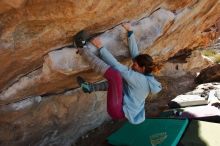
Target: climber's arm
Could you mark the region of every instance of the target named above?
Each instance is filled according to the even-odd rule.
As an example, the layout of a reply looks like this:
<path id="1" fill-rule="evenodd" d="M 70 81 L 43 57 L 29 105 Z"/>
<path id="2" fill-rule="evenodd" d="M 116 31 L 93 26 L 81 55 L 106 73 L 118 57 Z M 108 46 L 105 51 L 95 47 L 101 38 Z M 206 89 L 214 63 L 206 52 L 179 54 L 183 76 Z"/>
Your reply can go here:
<path id="1" fill-rule="evenodd" d="M 127 33 L 128 37 L 128 43 L 129 49 L 132 59 L 139 55 L 139 52 L 136 40 L 134 34 L 134 33 L 130 24 L 131 23 L 126 23 L 122 24 L 122 25 L 127 32 L 128 34 Z"/>
<path id="2" fill-rule="evenodd" d="M 109 65 L 116 69 L 120 70 L 121 68 L 126 69 L 128 69 L 128 67 L 124 65 L 119 62 L 118 61 L 104 46 L 103 48 L 103 45 L 101 41 L 97 36 L 96 38 L 95 38 L 92 40 L 91 41 L 92 44 L 99 50 L 101 58 Z"/>

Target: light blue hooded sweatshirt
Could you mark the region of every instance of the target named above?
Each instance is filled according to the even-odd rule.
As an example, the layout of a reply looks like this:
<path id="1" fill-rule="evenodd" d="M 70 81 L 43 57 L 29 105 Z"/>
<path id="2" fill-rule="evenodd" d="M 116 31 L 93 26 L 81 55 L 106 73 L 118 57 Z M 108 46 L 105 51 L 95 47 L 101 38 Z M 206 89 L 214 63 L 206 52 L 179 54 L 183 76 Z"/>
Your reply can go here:
<path id="1" fill-rule="evenodd" d="M 149 94 L 150 93 L 155 94 L 159 92 L 162 88 L 160 83 L 156 80 L 152 74 L 146 75 L 140 73 L 135 71 L 128 67 L 118 62 L 108 50 L 104 47 L 100 49 L 100 55 L 103 60 L 112 67 L 120 72 L 122 76 L 123 80 L 123 96 L 124 94 L 123 103 L 123 111 L 126 117 L 130 123 L 134 124 L 138 124 L 142 123 L 145 119 L 145 100 Z M 138 55 L 139 55 L 138 47 L 136 42 L 135 37 L 132 31 L 131 31 L 129 32 L 128 33 L 128 43 L 131 56 L 134 58 Z"/>

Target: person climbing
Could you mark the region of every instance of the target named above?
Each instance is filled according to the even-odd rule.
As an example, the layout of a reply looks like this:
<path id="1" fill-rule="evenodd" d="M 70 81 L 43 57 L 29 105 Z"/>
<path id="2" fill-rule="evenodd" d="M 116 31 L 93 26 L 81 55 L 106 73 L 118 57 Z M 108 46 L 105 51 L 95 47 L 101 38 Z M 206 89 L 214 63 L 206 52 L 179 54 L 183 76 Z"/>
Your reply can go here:
<path id="1" fill-rule="evenodd" d="M 108 82 L 94 83 L 90 83 L 85 81 L 82 77 L 78 76 L 77 80 L 80 86 L 85 93 L 90 93 L 94 91 L 107 91 L 107 111 L 110 116 L 114 119 L 127 119 L 130 123 L 134 124 L 138 124 L 142 123 L 145 119 L 145 100 L 150 93 L 155 94 L 161 91 L 162 88 L 160 83 L 155 79 L 152 73 L 156 70 L 158 66 L 154 63 L 152 57 L 146 54 L 139 54 L 138 48 L 132 28 L 130 22 L 122 24 L 123 28 L 127 31 L 128 39 L 128 44 L 133 63 L 132 67 L 130 68 L 118 62 L 114 57 L 103 45 L 99 37 L 94 37 L 90 42 L 98 49 L 101 59 L 94 54 L 85 46 L 83 48 L 79 48 L 83 57 L 85 57 L 93 69 L 99 73 L 101 73 Z"/>

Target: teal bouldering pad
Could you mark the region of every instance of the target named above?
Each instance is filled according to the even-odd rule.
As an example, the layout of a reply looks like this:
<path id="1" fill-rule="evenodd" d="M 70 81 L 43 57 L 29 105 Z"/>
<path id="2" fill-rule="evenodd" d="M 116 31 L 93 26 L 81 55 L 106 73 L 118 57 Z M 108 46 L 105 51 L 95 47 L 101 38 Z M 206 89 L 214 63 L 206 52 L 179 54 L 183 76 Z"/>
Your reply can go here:
<path id="1" fill-rule="evenodd" d="M 107 138 L 108 142 L 113 145 L 118 146 L 176 146 L 178 143 L 182 135 L 186 128 L 188 123 L 188 119 L 146 119 L 143 123 L 136 125 L 131 124 L 127 122 L 118 130 Z"/>

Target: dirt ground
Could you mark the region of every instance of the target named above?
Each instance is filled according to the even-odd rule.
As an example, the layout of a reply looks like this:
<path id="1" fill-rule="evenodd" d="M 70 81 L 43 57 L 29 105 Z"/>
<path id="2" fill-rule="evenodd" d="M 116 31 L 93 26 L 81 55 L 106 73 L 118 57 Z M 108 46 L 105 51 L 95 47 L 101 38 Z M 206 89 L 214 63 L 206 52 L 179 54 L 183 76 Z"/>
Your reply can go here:
<path id="1" fill-rule="evenodd" d="M 157 95 L 148 97 L 148 99 L 146 103 L 146 109 L 147 117 L 153 117 L 157 116 L 160 112 L 168 108 L 167 103 L 172 99 L 178 95 L 181 94 L 188 92 L 194 89 L 196 85 L 194 83 L 194 79 L 195 77 L 191 75 L 186 75 L 179 78 L 161 77 L 157 79 L 162 83 L 163 89 L 163 91 Z M 92 130 L 87 133 L 80 138 L 78 140 L 75 144 L 72 144 L 72 146 L 111 146 L 111 145 L 107 143 L 106 138 L 123 125 L 126 121 L 127 120 L 121 121 L 114 121 L 110 120 L 112 121 L 107 121 L 105 122 L 100 126 L 95 129 Z"/>

